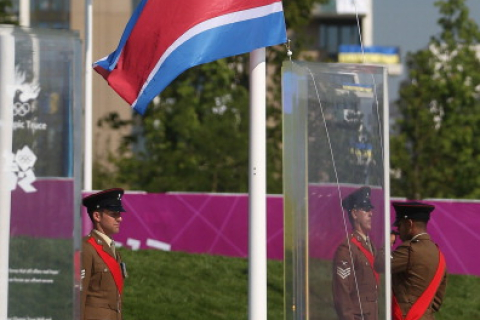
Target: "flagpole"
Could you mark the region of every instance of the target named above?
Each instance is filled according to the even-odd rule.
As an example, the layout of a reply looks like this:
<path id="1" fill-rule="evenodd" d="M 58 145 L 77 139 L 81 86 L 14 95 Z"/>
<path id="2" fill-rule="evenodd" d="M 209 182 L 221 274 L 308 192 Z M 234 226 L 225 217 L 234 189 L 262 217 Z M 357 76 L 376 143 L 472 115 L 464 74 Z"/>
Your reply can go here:
<path id="1" fill-rule="evenodd" d="M 13 124 L 13 96 L 12 87 L 14 83 L 15 75 L 15 40 L 13 36 L 6 34 L 0 37 L 0 71 L 0 102 L 2 106 L 0 109 L 0 205 L 0 320 L 7 320 L 8 304 L 9 270 L 10 232 L 11 204 L 12 162 L 12 158 L 8 157 L 12 154 Z"/>
<path id="2" fill-rule="evenodd" d="M 266 287 L 267 281 L 266 268 L 267 264 L 266 253 L 266 136 L 266 77 L 265 48 L 260 48 L 255 50 L 250 53 L 250 130 L 249 153 L 249 296 L 249 320 L 260 320 L 267 319 L 267 294 Z"/>
<path id="3" fill-rule="evenodd" d="M 383 105 L 383 123 L 384 159 L 384 187 L 383 189 L 385 202 L 384 200 L 385 223 L 384 227 L 385 237 L 384 241 L 385 251 L 385 277 L 386 319 L 392 319 L 391 298 L 391 262 L 390 255 L 391 257 L 390 234 L 391 229 L 390 200 L 390 157 L 389 134 L 389 102 L 388 91 L 387 72 L 387 68 L 384 68 L 383 73 L 384 86 Z"/>
<path id="4" fill-rule="evenodd" d="M 30 27 L 30 0 L 20 0 L 19 5 L 19 25 L 23 27 Z"/>
<path id="5" fill-rule="evenodd" d="M 83 189 L 88 191 L 92 189 L 92 132 L 92 55 L 92 33 L 93 9 L 92 0 L 85 0 L 85 94 L 84 98 L 85 108 L 85 121 L 84 162 L 84 185 Z"/>

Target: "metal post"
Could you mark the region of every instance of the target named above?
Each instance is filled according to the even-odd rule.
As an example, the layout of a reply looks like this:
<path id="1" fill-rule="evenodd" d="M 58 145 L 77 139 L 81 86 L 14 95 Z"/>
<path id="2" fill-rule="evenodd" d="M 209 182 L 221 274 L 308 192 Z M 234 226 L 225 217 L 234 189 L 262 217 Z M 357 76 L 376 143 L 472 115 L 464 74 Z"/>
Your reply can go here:
<path id="1" fill-rule="evenodd" d="M 30 27 L 30 0 L 20 0 L 19 5 L 19 25 L 23 27 Z"/>
<path id="2" fill-rule="evenodd" d="M 267 282 L 266 269 L 267 262 L 266 255 L 266 77 L 265 48 L 260 48 L 255 50 L 250 53 L 250 123 L 249 178 L 249 320 L 258 320 L 267 319 L 267 295 L 266 286 Z"/>
<path id="3" fill-rule="evenodd" d="M 85 134 L 84 167 L 84 190 L 92 190 L 92 136 L 92 60 L 92 51 L 93 9 L 92 0 L 85 0 L 85 129 Z"/>
<path id="4" fill-rule="evenodd" d="M 386 307 L 386 319 L 391 319 L 391 272 L 390 249 L 390 232 L 391 228 L 390 213 L 390 163 L 389 159 L 390 155 L 389 142 L 389 111 L 388 88 L 388 81 L 387 68 L 384 68 L 383 77 L 384 88 L 383 113 L 383 130 L 384 152 L 384 192 L 385 232 L 385 285 Z"/>
<path id="5" fill-rule="evenodd" d="M 7 320 L 8 302 L 9 253 L 10 241 L 11 192 L 11 176 L 10 165 L 12 149 L 13 121 L 13 94 L 12 89 L 15 78 L 15 44 L 13 36 L 4 34 L 0 35 L 0 205 L 0 307 L 0 320 Z"/>

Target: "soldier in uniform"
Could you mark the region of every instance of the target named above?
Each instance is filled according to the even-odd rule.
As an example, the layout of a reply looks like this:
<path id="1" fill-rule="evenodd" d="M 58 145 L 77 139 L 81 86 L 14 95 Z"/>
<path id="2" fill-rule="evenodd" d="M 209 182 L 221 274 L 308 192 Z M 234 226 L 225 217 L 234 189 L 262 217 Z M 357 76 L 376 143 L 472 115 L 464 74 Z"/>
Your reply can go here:
<path id="1" fill-rule="evenodd" d="M 443 255 L 436 244 L 432 241 L 426 230 L 430 215 L 434 209 L 433 205 L 417 202 L 392 202 L 396 215 L 395 225 L 398 229 L 399 238 L 403 241 L 392 253 L 391 266 L 393 298 L 392 305 L 393 320 L 404 320 L 408 313 L 408 319 L 417 320 L 433 320 L 435 312 L 439 310 L 445 295 L 447 277 L 445 261 Z"/>
<path id="2" fill-rule="evenodd" d="M 125 212 L 121 200 L 125 190 L 119 188 L 115 188 L 102 191 L 85 197 L 82 202 L 87 209 L 90 218 L 93 224 L 93 230 L 82 241 L 81 294 L 81 320 L 88 320 L 92 319 L 101 320 L 122 320 L 122 299 L 123 281 L 126 276 L 126 269 L 118 251 L 116 253 L 114 242 L 110 236 L 119 232 L 119 226 L 122 220 L 121 213 Z"/>
<path id="3" fill-rule="evenodd" d="M 361 187 L 351 194 L 342 200 L 342 206 L 348 213 L 349 219 L 353 229 L 353 233 L 348 236 L 340 245 L 336 251 L 333 262 L 333 297 L 336 312 L 340 320 L 378 320 L 378 307 L 379 273 L 385 270 L 374 270 L 375 262 L 377 251 L 368 236 L 372 225 L 373 206 L 370 200 L 371 189 L 368 187 Z M 377 263 L 380 267 L 385 264 Z"/>

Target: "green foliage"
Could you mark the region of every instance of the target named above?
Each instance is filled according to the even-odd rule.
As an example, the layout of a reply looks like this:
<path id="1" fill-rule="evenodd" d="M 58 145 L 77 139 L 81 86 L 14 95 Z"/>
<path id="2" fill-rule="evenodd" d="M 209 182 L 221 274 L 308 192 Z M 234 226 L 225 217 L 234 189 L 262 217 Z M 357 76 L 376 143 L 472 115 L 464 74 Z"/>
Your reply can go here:
<path id="1" fill-rule="evenodd" d="M 394 169 L 401 177 L 392 179 L 392 195 L 418 199 L 427 198 L 475 198 L 480 196 L 480 168 L 477 164 L 480 157 L 480 144 L 478 140 L 480 124 L 480 61 L 476 56 L 474 45 L 479 45 L 480 37 L 479 28 L 469 16 L 464 0 L 436 1 L 441 14 L 439 21 L 442 31 L 439 36 L 432 38 L 428 48 L 408 55 L 407 64 L 409 71 L 409 79 L 401 86 L 398 107 L 402 117 L 397 123 L 398 135 L 391 138 L 391 164 Z"/>
<path id="2" fill-rule="evenodd" d="M 98 163 L 95 165 L 94 188 L 101 189 L 104 178 L 108 177 L 109 186 L 113 184 L 127 188 L 152 192 L 179 191 L 202 192 L 248 192 L 249 98 L 248 55 L 241 55 L 198 66 L 188 70 L 170 84 L 161 94 L 158 100 L 150 105 L 144 118 L 135 114 L 133 122 L 122 120 L 115 114 L 107 115 L 98 125 L 109 125 L 115 130 L 131 124 L 135 126 L 132 134 L 124 138 L 122 147 L 117 154 L 110 155 L 109 160 L 114 169 L 103 167 Z M 286 58 L 284 45 L 267 49 L 267 60 L 269 68 L 269 79 L 267 105 L 267 184 L 269 193 L 282 193 L 282 142 L 280 84 L 280 71 L 281 61 Z M 287 25 L 290 30 L 299 31 L 309 21 L 311 8 L 316 3 L 326 2 L 323 0 L 288 0 L 283 2 L 285 11 Z M 301 37 L 297 37 L 298 41 L 296 49 L 300 50 Z"/>
<path id="3" fill-rule="evenodd" d="M 248 319 L 248 259 L 177 252 L 166 252 L 150 250 L 132 251 L 120 248 L 124 260 L 127 264 L 129 276 L 125 281 L 124 302 L 124 320 L 157 320 L 161 314 L 163 320 L 184 319 L 197 320 L 210 319 L 214 320 L 227 319 Z M 436 316 L 437 320 L 478 319 L 480 315 L 480 297 L 477 293 L 480 285 L 480 277 L 471 276 L 449 275 L 445 301 L 440 311 Z M 311 278 L 310 291 L 310 313 L 313 319 L 337 319 L 331 304 L 332 296 L 324 292 L 330 292 L 331 265 L 329 262 L 313 261 L 310 265 Z M 268 319 L 284 319 L 283 265 L 281 261 L 268 260 L 267 265 L 267 295 Z"/>
<path id="4" fill-rule="evenodd" d="M 329 2 L 329 0 L 284 0 L 282 2 L 284 9 L 285 19 L 287 24 L 287 28 L 294 31 L 300 31 L 303 27 L 307 25 L 310 20 L 311 16 L 311 10 L 315 5 Z"/>
<path id="5" fill-rule="evenodd" d="M 247 81 L 245 71 L 230 67 L 242 62 L 244 56 L 228 59 L 224 59 L 188 70 L 168 87 L 157 102 L 150 105 L 144 117 L 135 116 L 134 120 L 139 131 L 126 139 L 121 157 L 113 161 L 118 168 L 118 180 L 121 185 L 127 185 L 131 189 L 138 189 L 152 192 L 173 191 L 197 191 L 220 192 L 232 191 L 245 192 L 247 188 L 248 146 L 248 93 L 245 85 Z M 130 146 L 133 141 L 137 149 L 130 154 Z"/>
<path id="6" fill-rule="evenodd" d="M 11 10 L 12 6 L 12 1 L 10 0 L 0 0 L 0 23 L 3 24 L 17 24 L 16 19 L 16 17 L 12 14 Z"/>

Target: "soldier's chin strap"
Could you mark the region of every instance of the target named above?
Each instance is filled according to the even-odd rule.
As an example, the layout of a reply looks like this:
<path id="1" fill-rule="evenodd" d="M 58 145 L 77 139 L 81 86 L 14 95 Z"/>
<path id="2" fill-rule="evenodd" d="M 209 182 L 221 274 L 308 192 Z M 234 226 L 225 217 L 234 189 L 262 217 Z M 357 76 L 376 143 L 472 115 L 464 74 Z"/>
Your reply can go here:
<path id="1" fill-rule="evenodd" d="M 394 294 L 392 294 L 392 312 L 393 320 L 417 320 L 421 318 L 430 305 L 439 287 L 443 277 L 445 273 L 446 266 L 445 259 L 441 251 L 439 249 L 439 261 L 437 269 L 433 279 L 429 285 L 419 298 L 417 299 L 408 312 L 404 319 L 399 305 L 397 300 Z"/>

